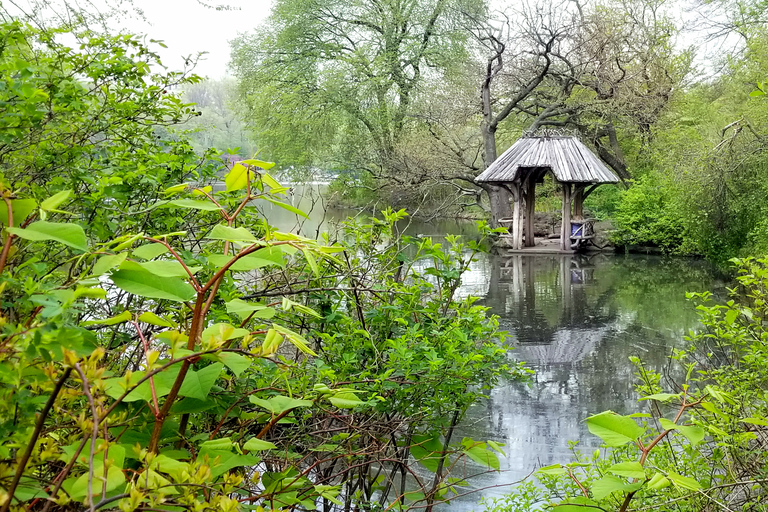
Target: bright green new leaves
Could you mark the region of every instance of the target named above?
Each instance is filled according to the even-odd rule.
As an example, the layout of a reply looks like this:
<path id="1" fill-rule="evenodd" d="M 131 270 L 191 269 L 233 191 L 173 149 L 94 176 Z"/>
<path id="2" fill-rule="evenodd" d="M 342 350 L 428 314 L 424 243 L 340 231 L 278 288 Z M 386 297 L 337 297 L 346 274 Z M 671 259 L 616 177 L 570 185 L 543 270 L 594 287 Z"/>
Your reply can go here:
<path id="1" fill-rule="evenodd" d="M 26 219 L 36 208 L 36 203 L 34 199 L 28 198 L 23 199 L 12 199 L 11 204 L 13 216 L 13 222 L 14 226 L 20 226 Z M 0 223 L 5 226 L 8 226 L 8 209 L 5 201 L 0 201 Z"/>
<path id="2" fill-rule="evenodd" d="M 256 438 L 252 438 L 243 444 L 243 449 L 249 451 L 261 451 L 275 449 L 278 447 L 273 443 Z"/>
<path id="3" fill-rule="evenodd" d="M 667 402 L 675 398 L 679 398 L 681 394 L 661 393 L 650 395 L 640 398 L 639 401 L 650 400 L 654 400 L 662 402 Z"/>
<path id="4" fill-rule="evenodd" d="M 243 227 L 238 227 L 234 228 L 223 224 L 217 224 L 206 236 L 205 238 L 222 240 L 233 242 L 240 242 L 255 243 L 260 240 L 247 229 Z"/>
<path id="5" fill-rule="evenodd" d="M 78 225 L 70 223 L 56 223 L 45 221 L 37 221 L 24 228 L 6 228 L 8 232 L 26 240 L 35 241 L 55 241 L 84 252 L 88 251 L 88 246 L 86 236 L 84 230 Z"/>
<path id="6" fill-rule="evenodd" d="M 163 327 L 175 327 L 174 323 L 151 312 L 143 312 L 138 318 L 139 321 L 158 326 Z"/>
<path id="7" fill-rule="evenodd" d="M 334 394 L 328 397 L 328 399 L 335 407 L 349 409 L 365 403 L 357 397 L 353 391 L 347 390 L 343 391 L 338 391 Z"/>
<path id="8" fill-rule="evenodd" d="M 309 217 L 306 213 L 299 209 L 294 207 L 291 205 L 277 200 L 273 198 L 268 196 L 264 196 L 264 199 L 273 204 L 281 208 L 291 212 L 295 214 L 309 219 Z"/>
<path id="9" fill-rule="evenodd" d="M 610 411 L 607 411 L 590 417 L 586 419 L 588 428 L 591 433 L 601 438 L 608 447 L 617 447 L 634 441 L 640 437 L 645 433 L 645 429 L 641 427 L 631 418 L 624 416 L 618 415 Z"/>
<path id="10" fill-rule="evenodd" d="M 192 300 L 195 296 L 195 291 L 193 287 L 182 279 L 173 277 L 161 277 L 144 270 L 125 270 L 121 269 L 114 272 L 109 276 L 115 285 L 127 292 L 147 298 L 160 299 L 165 299 L 180 302 L 184 302 Z"/>
<path id="11" fill-rule="evenodd" d="M 703 440 L 705 435 L 705 431 L 703 428 L 695 426 L 678 425 L 665 418 L 659 420 L 662 427 L 666 430 L 676 430 L 685 436 L 690 442 L 694 446 L 698 445 Z"/>
<path id="12" fill-rule="evenodd" d="M 216 355 L 216 357 L 230 369 L 234 375 L 238 377 L 247 369 L 251 366 L 252 362 L 248 357 L 231 352 L 223 352 Z"/>
<path id="13" fill-rule="evenodd" d="M 179 395 L 200 400 L 205 400 L 225 365 L 221 363 L 215 363 L 198 370 L 189 370 L 179 391 Z M 179 373 L 179 365 L 177 365 L 155 374 L 152 378 L 157 398 L 163 397 L 167 395 Z M 146 374 L 143 372 L 136 372 L 131 375 L 130 380 L 123 378 L 114 378 L 106 380 L 106 393 L 114 399 L 118 398 L 127 390 L 126 385 L 132 387 Z M 147 379 L 130 392 L 124 399 L 125 402 L 138 401 L 152 401 L 152 391 L 149 380 Z"/>
<path id="14" fill-rule="evenodd" d="M 615 492 L 632 492 L 637 490 L 642 486 L 642 482 L 632 483 L 628 483 L 623 480 L 611 475 L 606 475 L 592 484 L 591 489 L 594 499 L 601 500 Z"/>
<path id="15" fill-rule="evenodd" d="M 464 449 L 463 453 L 476 462 L 491 469 L 498 470 L 500 469 L 500 463 L 498 458 L 494 452 L 488 447 L 487 443 L 475 441 L 469 438 L 463 438 L 461 444 Z"/>
<path id="16" fill-rule="evenodd" d="M 125 476 L 120 468 L 111 465 L 107 470 L 107 476 L 104 480 L 103 469 L 99 471 L 94 471 L 92 487 L 94 494 L 101 494 L 103 484 L 105 483 L 107 492 L 115 491 L 125 484 Z M 81 501 L 85 501 L 88 495 L 88 488 L 89 474 L 86 472 L 76 479 L 65 482 L 62 486 L 74 500 Z"/>
<path id="17" fill-rule="evenodd" d="M 156 260 L 137 263 L 136 265 L 157 276 L 162 277 L 189 277 L 190 273 L 195 274 L 203 268 L 199 266 L 187 266 L 187 269 L 176 259 L 170 260 Z M 135 266 L 127 267 L 125 264 L 120 267 L 129 270 L 135 269 Z"/>
<path id="18" fill-rule="evenodd" d="M 167 247 L 160 243 L 150 243 L 141 246 L 133 250 L 132 254 L 134 258 L 137 258 L 146 260 L 150 260 L 162 254 L 169 252 Z"/>
<path id="19" fill-rule="evenodd" d="M 673 472 L 668 472 L 667 477 L 674 485 L 680 489 L 687 491 L 697 491 L 703 488 L 699 482 L 692 478 L 683 476 Z"/>
<path id="20" fill-rule="evenodd" d="M 179 199 L 164 203 L 184 208 L 200 210 L 207 211 L 219 211 L 220 207 L 213 203 L 208 201 L 204 201 L 191 199 Z"/>
<path id="21" fill-rule="evenodd" d="M 670 485 L 670 481 L 661 473 L 655 473 L 647 483 L 647 487 L 652 490 L 659 490 L 664 488 Z"/>
<path id="22" fill-rule="evenodd" d="M 118 253 L 120 254 L 104 255 L 99 258 L 94 265 L 92 272 L 92 276 L 100 276 L 121 265 L 126 259 L 129 253 Z"/>
<path id="23" fill-rule="evenodd" d="M 629 478 L 641 479 L 645 479 L 645 471 L 642 465 L 638 462 L 624 462 L 622 463 L 615 464 L 608 468 L 608 471 L 613 474 Z"/>
<path id="24" fill-rule="evenodd" d="M 276 312 L 274 308 L 262 304 L 252 303 L 239 299 L 234 299 L 231 301 L 226 303 L 226 308 L 228 313 L 237 315 L 239 317 L 243 320 L 250 317 L 253 318 L 261 318 L 268 319 L 273 317 Z"/>
<path id="25" fill-rule="evenodd" d="M 102 325 L 107 326 L 114 325 L 128 321 L 133 317 L 129 311 L 125 311 L 121 313 L 112 317 L 100 320 L 96 320 L 86 321 L 82 323 L 83 326 L 98 325 Z"/>
<path id="26" fill-rule="evenodd" d="M 267 399 L 262 399 L 252 395 L 249 398 L 250 402 L 267 410 L 274 415 L 277 415 L 290 410 L 301 407 L 311 407 L 314 403 L 309 400 L 297 399 L 281 395 L 274 396 Z"/>
<path id="27" fill-rule="evenodd" d="M 220 343 L 229 340 L 245 336 L 249 332 L 245 329 L 239 328 L 226 323 L 218 323 L 211 325 L 204 330 L 201 336 L 202 343 Z"/>
<path id="28" fill-rule="evenodd" d="M 302 336 L 295 332 L 285 327 L 273 324 L 273 329 L 284 336 L 287 339 L 302 352 L 307 355 L 316 356 L 317 354 L 311 349 L 309 347 L 306 340 Z"/>
<path id="29" fill-rule="evenodd" d="M 249 159 L 236 163 L 233 167 L 227 174 L 225 178 L 226 190 L 229 192 L 237 191 L 246 187 L 248 182 L 249 177 L 252 178 L 257 172 L 250 167 L 255 167 L 267 170 L 273 167 L 275 164 L 271 162 L 266 162 L 254 159 Z"/>
<path id="30" fill-rule="evenodd" d="M 40 207 L 40 219 L 45 221 L 48 212 L 72 215 L 68 212 L 66 212 L 56 209 L 62 204 L 70 198 L 72 194 L 72 190 L 63 190 L 41 202 Z"/>

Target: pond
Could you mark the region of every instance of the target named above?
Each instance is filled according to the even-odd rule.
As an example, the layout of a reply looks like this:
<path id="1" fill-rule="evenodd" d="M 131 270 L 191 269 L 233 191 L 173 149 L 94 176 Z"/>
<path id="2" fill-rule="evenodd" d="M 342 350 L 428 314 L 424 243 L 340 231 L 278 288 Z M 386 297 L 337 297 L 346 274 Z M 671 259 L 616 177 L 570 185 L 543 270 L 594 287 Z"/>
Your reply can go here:
<path id="1" fill-rule="evenodd" d="M 578 442 L 578 448 L 590 454 L 600 442 L 586 430 L 585 417 L 608 409 L 622 414 L 643 410 L 634 391 L 635 369 L 629 358 L 638 355 L 647 367 L 674 377 L 676 373 L 668 368 L 667 357 L 673 348 L 685 347 L 684 335 L 699 325 L 693 304 L 685 298 L 686 292 L 711 291 L 724 297 L 726 281 L 704 261 L 654 256 L 601 253 L 588 255 L 480 255 L 463 278 L 460 294 L 477 296 L 499 319 L 501 328 L 509 332 L 510 357 L 524 361 L 535 372 L 530 383 L 503 383 L 491 392 L 489 398 L 473 406 L 455 436 L 505 443 L 500 472 L 486 472 L 472 479 L 472 486 L 483 490 L 457 499 L 442 510 L 482 510 L 479 499 L 498 497 L 509 490 L 509 484 L 523 478 L 538 467 L 571 460 L 570 442 Z M 301 229 L 295 225 L 296 217 L 283 211 L 265 210 L 269 220 L 281 227 L 313 236 L 331 221 L 345 218 L 350 212 L 326 210 L 316 198 L 310 218 Z M 437 237 L 452 234 L 473 235 L 473 223 L 441 220 L 426 223 L 415 221 L 408 226 L 409 233 Z M 298 207 L 306 208 L 316 190 L 295 198 Z"/>

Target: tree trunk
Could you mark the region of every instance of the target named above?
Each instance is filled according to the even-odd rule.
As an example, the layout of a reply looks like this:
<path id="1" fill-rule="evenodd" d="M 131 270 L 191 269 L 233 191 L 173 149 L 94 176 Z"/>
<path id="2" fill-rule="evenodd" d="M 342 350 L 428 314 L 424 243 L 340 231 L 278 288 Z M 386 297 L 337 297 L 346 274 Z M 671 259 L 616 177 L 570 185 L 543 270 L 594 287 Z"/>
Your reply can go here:
<path id="1" fill-rule="evenodd" d="M 499 222 L 500 219 L 513 217 L 512 200 L 511 194 L 506 188 L 488 184 L 483 184 L 482 187 L 487 193 L 489 200 L 491 216 L 490 226 L 494 228 L 502 226 Z"/>

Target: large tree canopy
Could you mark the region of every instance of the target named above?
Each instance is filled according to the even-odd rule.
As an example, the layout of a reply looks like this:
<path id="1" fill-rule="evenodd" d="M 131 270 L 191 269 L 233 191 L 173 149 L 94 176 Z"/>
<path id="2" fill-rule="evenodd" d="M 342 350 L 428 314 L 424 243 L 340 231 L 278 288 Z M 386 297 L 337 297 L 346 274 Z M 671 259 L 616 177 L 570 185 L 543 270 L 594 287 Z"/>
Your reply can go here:
<path id="1" fill-rule="evenodd" d="M 251 118 L 260 133 L 261 139 L 284 162 L 310 164 L 332 160 L 327 151 L 340 141 L 353 140 L 372 150 L 379 164 L 386 165 L 405 129 L 414 98 L 426 75 L 437 72 L 465 56 L 463 42 L 467 34 L 460 26 L 465 12 L 480 13 L 484 8 L 482 0 L 327 1 L 279 0 L 274 7 L 265 32 L 260 31 L 242 36 L 234 41 L 232 59 Z"/>

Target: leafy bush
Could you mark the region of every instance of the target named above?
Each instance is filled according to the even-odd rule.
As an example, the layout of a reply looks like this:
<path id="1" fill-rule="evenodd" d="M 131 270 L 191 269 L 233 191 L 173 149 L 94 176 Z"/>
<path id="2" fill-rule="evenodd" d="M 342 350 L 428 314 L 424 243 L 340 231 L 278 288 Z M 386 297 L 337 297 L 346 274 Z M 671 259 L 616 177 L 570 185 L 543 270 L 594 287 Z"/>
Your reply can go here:
<path id="1" fill-rule="evenodd" d="M 686 230 L 683 216 L 676 202 L 671 187 L 657 175 L 648 174 L 634 182 L 633 186 L 622 193 L 614 218 L 615 230 L 612 234 L 612 241 L 618 245 L 647 245 L 661 248 L 666 252 L 679 252 L 685 249 Z"/>
<path id="2" fill-rule="evenodd" d="M 12 134 L 0 142 L 0 220 L 3 228 L 0 273 L 0 510 L 226 510 L 331 507 L 430 507 L 455 495 L 464 462 L 498 470 L 498 444 L 453 437 L 453 430 L 471 403 L 500 378 L 525 376 L 522 367 L 508 366 L 498 325 L 473 299 L 457 299 L 455 292 L 481 242 L 450 239 L 447 246 L 396 236 L 393 226 L 406 213 L 386 211 L 383 219 L 354 225 L 322 243 L 272 229 L 253 206 L 263 200 L 301 216 L 302 212 L 282 201 L 286 190 L 267 173 L 272 163 L 247 159 L 224 171 L 224 183 L 210 183 L 221 170 L 212 151 L 198 157 L 184 136 L 158 138 L 161 131 L 195 112 L 164 88 L 187 77 L 150 74 L 156 55 L 133 36 L 108 37 L 82 31 L 80 52 L 61 45 L 51 34 L 12 21 L 1 25 L 6 134 Z M 417 462 L 433 476 L 403 484 Z"/>

